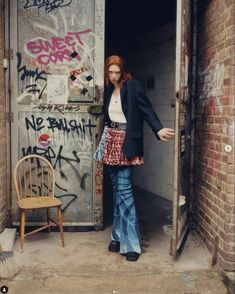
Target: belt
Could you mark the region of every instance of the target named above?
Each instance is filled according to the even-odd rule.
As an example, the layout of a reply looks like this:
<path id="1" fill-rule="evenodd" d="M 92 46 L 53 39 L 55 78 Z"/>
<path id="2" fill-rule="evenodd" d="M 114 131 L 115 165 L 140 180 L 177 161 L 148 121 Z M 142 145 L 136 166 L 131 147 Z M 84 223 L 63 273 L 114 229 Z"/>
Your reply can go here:
<path id="1" fill-rule="evenodd" d="M 126 127 L 126 123 L 122 123 L 111 121 L 110 122 L 108 125 L 110 128 L 120 129 L 124 129 L 125 131 Z"/>

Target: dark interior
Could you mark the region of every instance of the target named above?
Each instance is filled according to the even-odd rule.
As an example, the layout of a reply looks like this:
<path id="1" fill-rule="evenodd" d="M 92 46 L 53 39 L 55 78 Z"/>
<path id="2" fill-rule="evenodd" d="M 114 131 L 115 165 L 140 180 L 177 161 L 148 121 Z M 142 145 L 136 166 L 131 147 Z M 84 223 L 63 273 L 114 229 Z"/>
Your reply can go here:
<path id="1" fill-rule="evenodd" d="M 128 66 L 128 54 L 136 48 L 131 46 L 133 41 L 140 36 L 149 32 L 155 31 L 158 28 L 176 19 L 176 0 L 167 0 L 161 1 L 151 0 L 141 1 L 121 0 L 117 1 L 107 0 L 105 2 L 105 57 L 116 54 L 124 57 Z M 112 220 L 112 188 L 109 177 L 104 168 L 104 226 L 107 226 Z"/>
<path id="2" fill-rule="evenodd" d="M 134 40 L 138 37 L 148 32 L 154 31 L 159 27 L 175 19 L 176 11 L 176 0 L 168 0 L 160 1 L 152 0 L 140 1 L 122 0 L 116 1 L 106 0 L 105 23 L 105 55 L 108 56 L 114 54 L 119 54 L 126 55 L 128 50 L 124 51 L 120 49 L 123 45 L 127 45 L 126 47 Z"/>

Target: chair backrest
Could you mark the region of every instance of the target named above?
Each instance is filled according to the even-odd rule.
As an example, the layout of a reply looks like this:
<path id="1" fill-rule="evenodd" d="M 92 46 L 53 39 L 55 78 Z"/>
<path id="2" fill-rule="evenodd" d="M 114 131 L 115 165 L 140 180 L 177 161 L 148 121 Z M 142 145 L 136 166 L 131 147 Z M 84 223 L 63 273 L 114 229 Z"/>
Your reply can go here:
<path id="1" fill-rule="evenodd" d="M 29 197 L 49 196 L 54 197 L 55 185 L 55 173 L 53 167 L 49 161 L 45 158 L 39 155 L 29 155 L 25 156 L 18 161 L 14 169 L 14 182 L 16 190 L 18 202 L 24 198 Z"/>

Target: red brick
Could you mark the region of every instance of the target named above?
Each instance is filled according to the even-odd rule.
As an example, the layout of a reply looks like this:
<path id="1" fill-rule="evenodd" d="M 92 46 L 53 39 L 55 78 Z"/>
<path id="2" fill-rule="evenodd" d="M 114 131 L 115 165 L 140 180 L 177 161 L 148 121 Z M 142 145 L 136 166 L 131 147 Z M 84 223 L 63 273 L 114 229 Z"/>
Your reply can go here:
<path id="1" fill-rule="evenodd" d="M 232 251 L 227 251 L 226 249 L 226 251 L 221 248 L 219 248 L 219 252 L 220 254 L 223 258 L 223 259 L 231 262 L 235 262 L 235 253 Z"/>
<path id="2" fill-rule="evenodd" d="M 226 170 L 228 174 L 234 174 L 234 169 L 235 169 L 233 165 L 227 165 L 227 166 Z"/>
<path id="3" fill-rule="evenodd" d="M 226 233 L 231 234 L 235 232 L 235 225 L 233 224 L 229 224 L 225 223 L 224 228 Z"/>
<path id="4" fill-rule="evenodd" d="M 208 101 L 205 106 L 199 105 L 195 110 L 195 119 L 197 123 L 195 130 L 195 141 L 194 168 L 197 181 L 201 185 L 194 190 L 194 199 L 197 198 L 196 206 L 197 210 L 196 217 L 199 228 L 200 235 L 209 249 L 212 250 L 213 246 L 213 237 L 218 233 L 220 237 L 219 248 L 219 261 L 221 266 L 225 268 L 234 268 L 234 257 L 232 254 L 234 247 L 230 244 L 235 236 L 234 228 L 234 181 L 235 167 L 233 151 L 229 153 L 225 152 L 224 148 L 227 143 L 234 148 L 234 118 L 235 112 L 234 101 L 235 89 L 234 85 L 235 77 L 235 51 L 234 53 L 235 37 L 234 16 L 231 11 L 235 12 L 235 4 L 232 0 L 224 2 L 219 0 L 211 1 L 207 5 L 201 0 L 199 2 L 204 3 L 203 10 L 199 12 L 198 45 L 200 49 L 197 61 L 198 68 L 207 73 L 211 73 L 218 64 L 224 69 L 221 72 L 220 81 L 207 80 L 209 85 L 203 84 L 203 81 L 197 84 L 198 93 L 202 93 L 200 87 L 207 88 L 222 84 L 220 91 L 221 95 L 217 97 L 207 97 Z M 203 18 L 200 17 L 203 12 Z"/>
<path id="5" fill-rule="evenodd" d="M 225 188 L 225 190 L 227 194 L 231 194 L 235 192 L 234 185 L 226 185 Z"/>
<path id="6" fill-rule="evenodd" d="M 235 263 L 224 259 L 223 257 L 218 254 L 217 263 L 216 267 L 219 272 L 228 271 L 235 271 Z"/>
<path id="7" fill-rule="evenodd" d="M 231 154 L 230 153 L 227 157 L 227 163 L 231 164 L 235 164 L 235 157 Z M 235 171 L 235 165 L 234 167 L 234 173 Z"/>

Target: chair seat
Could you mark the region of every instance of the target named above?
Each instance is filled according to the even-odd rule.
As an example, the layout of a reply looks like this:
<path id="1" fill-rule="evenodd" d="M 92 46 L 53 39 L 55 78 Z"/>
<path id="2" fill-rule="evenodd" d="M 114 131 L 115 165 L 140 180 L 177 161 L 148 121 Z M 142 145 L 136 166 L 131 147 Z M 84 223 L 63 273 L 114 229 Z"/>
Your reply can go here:
<path id="1" fill-rule="evenodd" d="M 43 196 L 39 196 L 35 197 L 31 197 L 25 198 L 19 201 L 17 201 L 18 204 L 21 209 L 32 209 L 47 208 L 61 206 L 62 202 L 56 198 L 55 197 Z"/>

